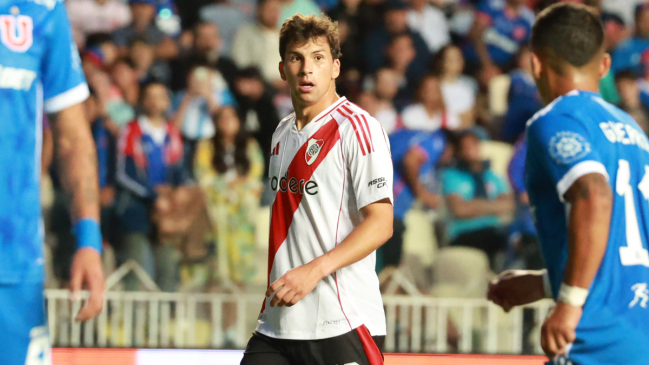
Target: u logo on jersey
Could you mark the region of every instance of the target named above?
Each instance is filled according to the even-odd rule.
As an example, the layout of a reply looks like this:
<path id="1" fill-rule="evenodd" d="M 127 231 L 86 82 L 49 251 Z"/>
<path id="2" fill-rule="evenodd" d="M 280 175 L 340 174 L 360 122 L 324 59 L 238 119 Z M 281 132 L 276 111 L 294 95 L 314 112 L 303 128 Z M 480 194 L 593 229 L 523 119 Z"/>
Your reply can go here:
<path id="1" fill-rule="evenodd" d="M 15 52 L 25 52 L 33 45 L 33 21 L 31 17 L 23 15 L 14 16 L 12 15 L 0 15 L 0 40 L 11 50 Z"/>

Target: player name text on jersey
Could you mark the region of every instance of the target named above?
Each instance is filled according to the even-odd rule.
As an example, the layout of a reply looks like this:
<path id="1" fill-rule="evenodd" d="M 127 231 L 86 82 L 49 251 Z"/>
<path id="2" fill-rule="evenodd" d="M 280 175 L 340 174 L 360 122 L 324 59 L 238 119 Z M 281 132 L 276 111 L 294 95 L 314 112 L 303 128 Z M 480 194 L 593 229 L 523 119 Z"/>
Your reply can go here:
<path id="1" fill-rule="evenodd" d="M 599 125 L 606 138 L 612 143 L 621 143 L 627 145 L 634 145 L 648 152 L 649 152 L 649 140 L 645 134 L 628 124 L 618 123 L 609 121 L 600 123 Z"/>

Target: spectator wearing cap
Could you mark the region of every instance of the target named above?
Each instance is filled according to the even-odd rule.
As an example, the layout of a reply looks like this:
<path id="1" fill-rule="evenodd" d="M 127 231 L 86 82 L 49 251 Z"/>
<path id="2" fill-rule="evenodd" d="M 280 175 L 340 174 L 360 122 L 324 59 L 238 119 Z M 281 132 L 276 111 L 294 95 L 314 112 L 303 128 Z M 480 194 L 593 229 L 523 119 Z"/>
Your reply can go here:
<path id="1" fill-rule="evenodd" d="M 77 0 L 71 1 L 67 8 L 69 17 L 73 30 L 74 40 L 79 48 L 83 49 L 86 43 L 86 37 L 91 34 L 98 33 L 109 33 L 130 23 L 131 21 L 131 13 L 128 7 L 122 1 L 114 0 Z"/>
<path id="2" fill-rule="evenodd" d="M 453 142 L 453 149 L 456 159 L 456 166 L 443 170 L 441 175 L 442 191 L 450 216 L 447 232 L 453 246 L 473 247 L 484 251 L 489 257 L 491 268 L 498 272 L 495 260 L 498 254 L 505 251 L 507 244 L 507 233 L 504 226 L 500 223 L 500 219 L 511 214 L 514 209 L 514 201 L 505 180 L 492 171 L 487 162 L 481 159 L 479 135 L 470 129 L 461 133 Z"/>
<path id="3" fill-rule="evenodd" d="M 363 46 L 363 56 L 365 61 L 364 70 L 367 73 L 372 74 L 387 63 L 387 49 L 394 37 L 406 34 L 410 37 L 415 51 L 415 55 L 409 68 L 409 73 L 416 79 L 424 75 L 426 71 L 430 58 L 430 53 L 427 44 L 420 35 L 408 27 L 408 4 L 402 0 L 388 0 L 386 4 L 386 9 L 382 24 L 374 28 L 370 34 L 366 37 Z"/>
<path id="4" fill-rule="evenodd" d="M 410 0 L 411 9 L 408 10 L 407 20 L 409 28 L 420 34 L 426 43 L 431 54 L 437 53 L 440 49 L 451 42 L 449 26 L 444 12 L 431 4 L 429 0 Z"/>
<path id="5" fill-rule="evenodd" d="M 255 23 L 243 25 L 237 33 L 234 39 L 232 53 L 232 57 L 239 68 L 254 67 L 260 70 L 265 80 L 273 84 L 282 82 L 280 76 L 277 66 L 281 60 L 279 53 L 279 29 L 277 26 L 280 14 L 281 4 L 280 0 L 260 0 L 257 10 L 257 18 Z"/>
<path id="6" fill-rule="evenodd" d="M 114 31 L 112 35 L 116 45 L 121 49 L 123 54 L 127 53 L 127 48 L 135 37 L 143 37 L 149 43 L 155 45 L 156 49 L 155 51 L 156 57 L 167 59 L 175 58 L 178 53 L 178 48 L 173 39 L 169 37 L 161 30 L 157 26 L 154 20 L 156 15 L 157 8 L 157 4 L 156 0 L 129 0 L 132 17 L 131 23 Z"/>
<path id="7" fill-rule="evenodd" d="M 637 6 L 635 12 L 635 32 L 633 36 L 624 41 L 616 48 L 612 54 L 612 63 L 611 67 L 613 74 L 629 69 L 635 72 L 637 77 L 641 77 L 645 74 L 641 60 L 649 51 L 649 3 L 642 3 Z"/>
<path id="8" fill-rule="evenodd" d="M 469 35 L 471 42 L 465 46 L 465 54 L 470 72 L 480 76 L 480 81 L 486 85 L 492 77 L 510 70 L 515 64 L 515 57 L 520 47 L 528 42 L 534 20 L 534 14 L 525 4 L 525 0 L 481 0 L 477 6 L 474 23 Z"/>

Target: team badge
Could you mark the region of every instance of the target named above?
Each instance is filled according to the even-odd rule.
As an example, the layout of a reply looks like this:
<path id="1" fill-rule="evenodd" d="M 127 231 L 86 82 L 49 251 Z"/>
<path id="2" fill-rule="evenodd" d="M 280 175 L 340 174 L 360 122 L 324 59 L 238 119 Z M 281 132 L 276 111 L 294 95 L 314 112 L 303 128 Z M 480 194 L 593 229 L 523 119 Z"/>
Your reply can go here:
<path id="1" fill-rule="evenodd" d="M 33 21 L 31 17 L 23 15 L 0 15 L 0 40 L 11 50 L 15 52 L 25 52 L 33 45 Z"/>
<path id="2" fill-rule="evenodd" d="M 308 141 L 307 145 L 307 149 L 305 154 L 305 158 L 307 165 L 313 164 L 317 158 L 324 144 L 324 139 L 315 139 L 313 138 Z"/>
<path id="3" fill-rule="evenodd" d="M 591 145 L 580 134 L 568 131 L 564 131 L 558 133 L 550 139 L 549 146 L 549 151 L 550 155 L 557 163 L 564 164 L 569 164 L 585 156 L 591 152 Z"/>

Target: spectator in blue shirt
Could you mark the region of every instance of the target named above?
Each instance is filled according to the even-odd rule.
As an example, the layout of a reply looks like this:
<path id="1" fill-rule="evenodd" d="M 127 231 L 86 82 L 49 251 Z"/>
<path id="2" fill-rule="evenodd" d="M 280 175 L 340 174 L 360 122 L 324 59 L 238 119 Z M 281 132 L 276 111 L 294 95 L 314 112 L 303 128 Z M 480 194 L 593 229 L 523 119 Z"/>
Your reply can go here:
<path id="1" fill-rule="evenodd" d="M 637 5 L 635 12 L 635 34 L 631 37 L 620 44 L 615 50 L 612 55 L 612 60 L 611 71 L 615 74 L 629 68 L 635 72 L 637 77 L 642 77 L 644 73 L 643 67 L 641 61 L 649 51 L 649 3 L 642 3 Z"/>
<path id="2" fill-rule="evenodd" d="M 495 259 L 497 254 L 505 251 L 507 244 L 507 233 L 500 222 L 501 218 L 512 213 L 514 206 L 514 201 L 505 180 L 490 169 L 488 163 L 482 160 L 480 150 L 480 140 L 473 130 L 469 129 L 461 133 L 453 142 L 453 148 L 457 162 L 457 166 L 443 170 L 441 178 L 443 193 L 450 216 L 447 233 L 451 240 L 451 245 L 456 246 L 474 247 L 485 252 L 489 258 L 492 269 L 496 270 Z"/>
<path id="3" fill-rule="evenodd" d="M 511 82 L 508 94 L 508 109 L 505 115 L 501 135 L 504 140 L 511 143 L 515 142 L 524 131 L 526 123 L 542 106 L 539 93 L 531 73 L 531 54 L 528 46 L 523 46 L 518 55 L 518 68 L 509 73 Z"/>
<path id="4" fill-rule="evenodd" d="M 117 181 L 122 189 L 117 199 L 117 216 L 122 236 L 123 260 L 135 259 L 158 284 L 163 291 L 175 291 L 178 280 L 178 263 L 181 256 L 173 247 L 153 244 L 152 239 L 151 215 L 159 190 L 188 184 L 190 180 L 183 163 L 183 146 L 180 131 L 165 117 L 170 104 L 167 87 L 159 83 L 151 83 L 143 86 L 141 92 L 144 114 L 127 125 L 120 136 L 117 166 Z M 129 291 L 138 288 L 134 277 L 128 277 L 125 283 Z"/>
<path id="5" fill-rule="evenodd" d="M 470 32 L 471 44 L 467 45 L 465 52 L 469 69 L 473 73 L 481 72 L 480 80 L 485 84 L 494 76 L 502 72 L 506 72 L 514 66 L 515 56 L 521 46 L 527 43 L 531 34 L 531 30 L 534 19 L 534 13 L 526 7 L 524 0 L 481 0 L 477 6 L 477 10 L 473 26 Z"/>

